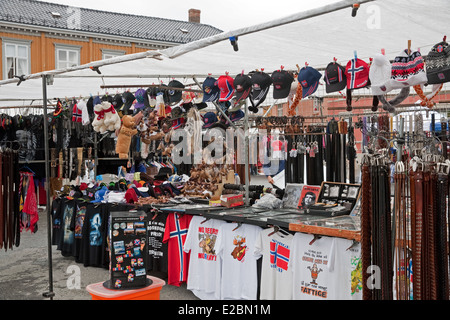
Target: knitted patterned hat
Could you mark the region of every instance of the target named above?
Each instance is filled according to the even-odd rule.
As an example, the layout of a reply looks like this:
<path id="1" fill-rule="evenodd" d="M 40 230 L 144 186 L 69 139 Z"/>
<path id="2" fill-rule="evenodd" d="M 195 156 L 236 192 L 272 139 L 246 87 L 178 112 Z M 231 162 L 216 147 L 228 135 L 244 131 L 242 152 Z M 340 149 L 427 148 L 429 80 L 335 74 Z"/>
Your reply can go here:
<path id="1" fill-rule="evenodd" d="M 448 82 L 450 81 L 450 46 L 445 40 L 435 45 L 428 54 L 427 58 L 425 59 L 426 63 L 426 70 L 428 82 L 430 84 L 438 84 Z"/>
<path id="2" fill-rule="evenodd" d="M 425 66 L 423 56 L 417 51 L 408 53 L 408 49 L 405 49 L 395 58 L 392 64 L 391 79 L 389 83 L 392 89 L 401 89 L 407 86 L 413 86 L 427 83 L 427 78 L 424 67 Z"/>

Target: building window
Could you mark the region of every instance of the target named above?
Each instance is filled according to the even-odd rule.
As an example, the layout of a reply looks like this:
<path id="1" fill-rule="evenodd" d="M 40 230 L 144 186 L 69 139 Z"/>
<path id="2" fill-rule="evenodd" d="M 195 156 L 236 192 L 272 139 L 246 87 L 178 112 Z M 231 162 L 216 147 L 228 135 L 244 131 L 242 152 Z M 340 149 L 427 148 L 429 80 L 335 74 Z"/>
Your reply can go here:
<path id="1" fill-rule="evenodd" d="M 109 59 L 121 56 L 122 56 L 126 53 L 124 51 L 106 50 L 102 50 L 102 60 Z"/>
<path id="2" fill-rule="evenodd" d="M 3 63 L 4 67 L 3 70 L 5 80 L 6 79 L 14 78 L 15 75 L 25 75 L 29 74 L 30 66 L 30 42 L 24 42 L 8 40 L 3 40 L 3 55 L 4 59 Z"/>
<path id="3" fill-rule="evenodd" d="M 79 47 L 57 46 L 56 47 L 56 69 L 60 69 L 67 68 L 80 65 L 80 49 Z"/>

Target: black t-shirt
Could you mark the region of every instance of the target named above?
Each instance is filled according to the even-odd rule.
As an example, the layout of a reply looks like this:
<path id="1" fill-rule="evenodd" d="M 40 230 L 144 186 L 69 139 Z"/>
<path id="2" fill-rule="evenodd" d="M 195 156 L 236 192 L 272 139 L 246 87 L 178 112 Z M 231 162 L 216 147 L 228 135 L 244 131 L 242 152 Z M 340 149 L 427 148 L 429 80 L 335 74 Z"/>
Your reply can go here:
<path id="1" fill-rule="evenodd" d="M 108 205 L 104 204 L 98 205 L 95 204 L 87 206 L 82 233 L 82 255 L 80 258 L 83 262 L 84 266 L 91 266 L 107 268 L 109 267 L 109 241 L 108 237 L 109 223 L 109 215 L 110 211 Z"/>
<path id="2" fill-rule="evenodd" d="M 58 248 L 63 256 L 73 256 L 74 232 L 71 228 L 72 219 L 76 212 L 76 203 L 74 200 L 70 200 L 66 198 L 63 198 L 61 206 L 61 228 L 60 232 L 61 232 L 59 244 Z"/>
<path id="3" fill-rule="evenodd" d="M 168 261 L 167 254 L 168 243 L 163 243 L 164 232 L 168 213 L 159 213 L 155 215 L 157 216 L 148 215 L 148 256 L 147 271 L 151 271 L 168 272 Z"/>
<path id="4" fill-rule="evenodd" d="M 71 224 L 71 229 L 74 233 L 73 255 L 76 262 L 81 263 L 82 261 L 81 257 L 82 253 L 82 239 L 83 235 L 82 233 L 84 222 L 85 217 L 88 206 L 91 206 L 92 204 L 82 201 L 75 201 L 76 205 L 75 209 L 75 213 L 73 216 Z"/>
<path id="5" fill-rule="evenodd" d="M 61 204 L 62 202 L 60 198 L 56 198 L 52 203 L 51 211 L 52 219 L 52 245 L 59 245 L 60 241 L 61 231 L 61 225 L 62 215 Z"/>

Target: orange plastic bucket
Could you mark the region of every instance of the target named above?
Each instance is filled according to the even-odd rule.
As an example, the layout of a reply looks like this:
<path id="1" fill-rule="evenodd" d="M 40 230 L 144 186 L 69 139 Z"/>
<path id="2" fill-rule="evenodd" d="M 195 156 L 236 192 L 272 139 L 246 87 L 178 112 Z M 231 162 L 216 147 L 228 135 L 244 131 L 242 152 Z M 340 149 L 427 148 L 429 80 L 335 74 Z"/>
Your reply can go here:
<path id="1" fill-rule="evenodd" d="M 103 282 L 88 285 L 86 289 L 91 295 L 93 300 L 160 300 L 160 292 L 162 288 L 165 284 L 165 281 L 156 277 L 150 276 L 146 276 L 153 281 L 151 285 L 144 288 L 135 289 L 127 290 L 115 290 L 106 288 L 103 286 Z"/>

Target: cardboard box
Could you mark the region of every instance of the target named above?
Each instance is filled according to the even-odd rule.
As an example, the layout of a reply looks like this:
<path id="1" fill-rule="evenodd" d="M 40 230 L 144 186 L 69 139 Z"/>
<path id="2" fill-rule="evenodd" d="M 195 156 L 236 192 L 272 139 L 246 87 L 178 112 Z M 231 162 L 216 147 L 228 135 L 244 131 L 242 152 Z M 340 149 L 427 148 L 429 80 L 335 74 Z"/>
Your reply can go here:
<path id="1" fill-rule="evenodd" d="M 228 208 L 244 205 L 243 196 L 242 194 L 238 195 L 228 194 L 230 195 L 222 195 L 220 198 L 221 201 L 221 205 Z"/>
<path id="2" fill-rule="evenodd" d="M 209 202 L 209 206 L 215 207 L 220 206 L 221 206 L 221 201 L 220 199 L 218 200 L 210 200 Z"/>

